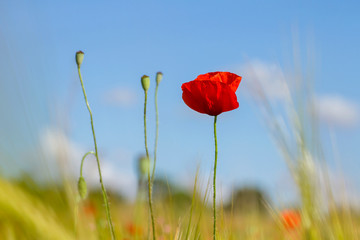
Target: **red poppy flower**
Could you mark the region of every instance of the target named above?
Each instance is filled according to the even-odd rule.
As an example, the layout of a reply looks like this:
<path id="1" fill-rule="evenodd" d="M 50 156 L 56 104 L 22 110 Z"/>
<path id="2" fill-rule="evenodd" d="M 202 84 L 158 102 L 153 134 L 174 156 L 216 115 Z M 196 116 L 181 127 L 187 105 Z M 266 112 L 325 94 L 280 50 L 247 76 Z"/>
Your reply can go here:
<path id="1" fill-rule="evenodd" d="M 237 102 L 237 98 L 235 93 L 241 81 L 241 77 L 235 74 L 228 72 L 212 72 L 200 75 L 194 80 L 183 84 L 182 87 L 183 92 L 182 97 L 185 103 L 192 109 L 203 114 L 207 114 L 212 116 L 216 116 L 224 112 L 233 110 L 239 107 L 239 103 Z"/>
<path id="2" fill-rule="evenodd" d="M 299 212 L 298 211 L 290 210 L 285 210 L 281 212 L 281 217 L 283 224 L 285 228 L 285 229 L 290 230 L 294 229 L 300 225 L 301 221 L 301 216 Z"/>

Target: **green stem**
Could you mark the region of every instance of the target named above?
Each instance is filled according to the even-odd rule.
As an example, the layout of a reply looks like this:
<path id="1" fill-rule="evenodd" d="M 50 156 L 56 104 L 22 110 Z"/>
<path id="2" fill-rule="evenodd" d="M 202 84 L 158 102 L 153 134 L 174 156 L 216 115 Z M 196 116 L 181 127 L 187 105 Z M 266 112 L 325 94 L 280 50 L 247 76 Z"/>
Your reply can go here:
<path id="1" fill-rule="evenodd" d="M 213 184 L 213 213 L 214 217 L 213 234 L 213 239 L 215 240 L 216 238 L 216 178 L 217 160 L 217 156 L 218 152 L 217 145 L 216 125 L 217 120 L 217 116 L 215 116 L 214 119 L 214 131 L 215 149 L 215 158 L 214 167 Z"/>
<path id="2" fill-rule="evenodd" d="M 90 108 L 83 82 L 80 70 L 80 68 L 78 65 L 78 72 L 83 92 L 85 101 L 89 112 L 93 137 L 95 150 L 95 155 L 97 163 L 99 176 L 100 180 L 100 183 L 102 191 L 103 198 L 105 205 L 106 212 L 108 223 L 110 227 L 111 238 L 116 240 L 113 224 L 111 218 L 110 209 L 107 195 L 106 190 L 104 186 L 101 172 L 100 161 L 99 161 L 97 145 L 94 127 L 93 120 L 92 112 Z"/>
<path id="3" fill-rule="evenodd" d="M 155 172 L 157 156 L 157 151 L 158 137 L 159 133 L 158 128 L 159 123 L 158 118 L 159 120 L 158 107 L 157 95 L 158 91 L 158 84 L 156 84 L 155 95 L 155 101 L 156 119 L 156 134 L 155 138 L 154 155 L 154 164 L 152 172 L 151 180 L 152 184 L 154 182 Z"/>
<path id="4" fill-rule="evenodd" d="M 155 240 L 156 239 L 155 228 L 154 218 L 152 204 L 152 188 L 150 172 L 150 166 L 148 169 L 148 198 L 151 218 L 153 234 L 153 240 Z M 145 144 L 146 156 L 149 160 L 150 159 L 149 154 L 147 143 L 147 136 L 146 119 L 146 115 L 147 97 L 147 91 L 145 91 L 144 111 L 144 128 Z"/>
<path id="5" fill-rule="evenodd" d="M 90 151 L 86 153 L 83 157 L 81 162 L 80 173 L 80 177 L 84 176 L 83 175 L 83 164 L 86 157 L 91 154 L 95 156 L 96 156 L 95 153 L 96 152 Z"/>

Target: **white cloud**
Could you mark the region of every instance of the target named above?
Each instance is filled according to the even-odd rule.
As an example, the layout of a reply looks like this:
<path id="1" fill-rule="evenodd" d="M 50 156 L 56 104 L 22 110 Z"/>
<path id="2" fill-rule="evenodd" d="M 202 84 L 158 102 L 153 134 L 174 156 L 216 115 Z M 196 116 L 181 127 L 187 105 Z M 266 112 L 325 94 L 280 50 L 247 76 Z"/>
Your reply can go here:
<path id="1" fill-rule="evenodd" d="M 240 69 L 239 74 L 244 78 L 243 84 L 246 89 L 246 92 L 250 92 L 250 93 L 256 100 L 264 94 L 269 100 L 288 100 L 290 97 L 290 93 L 288 85 L 286 81 L 285 75 L 280 67 L 276 64 L 272 63 L 268 63 L 260 61 L 252 61 L 243 65 Z"/>
<path id="2" fill-rule="evenodd" d="M 77 165 L 79 166 L 84 151 L 82 147 L 71 141 L 66 135 L 63 130 L 53 127 L 46 127 L 40 131 L 39 138 L 40 146 L 45 156 L 44 156 L 47 162 L 50 166 L 50 168 L 55 167 L 56 170 L 59 164 L 65 173 L 75 174 L 74 169 L 78 169 Z"/>
<path id="3" fill-rule="evenodd" d="M 104 93 L 103 98 L 106 104 L 108 104 L 120 107 L 130 107 L 134 105 L 136 103 L 137 99 L 136 93 L 131 89 L 118 87 L 113 89 L 109 90 Z"/>
<path id="4" fill-rule="evenodd" d="M 244 92 L 248 93 L 249 92 L 254 99 L 260 99 L 264 96 L 270 101 L 283 101 L 287 102 L 291 98 L 291 94 L 289 82 L 287 78 L 291 79 L 292 76 L 287 77 L 279 65 L 272 63 L 268 63 L 256 60 L 258 61 L 251 61 L 243 65 L 240 69 L 239 74 L 243 76 Z M 319 118 L 319 120 L 328 125 L 334 127 L 347 127 L 347 128 L 356 126 L 360 118 L 359 108 L 357 104 L 338 95 L 326 95 L 324 96 L 319 96 L 314 99 L 315 112 Z"/>
<path id="5" fill-rule="evenodd" d="M 135 198 L 137 189 L 137 178 L 133 169 L 131 168 L 120 168 L 116 165 L 106 159 L 101 159 L 101 168 L 103 180 L 104 184 L 106 188 L 124 195 L 128 198 L 133 200 Z M 99 181 L 99 176 L 98 171 L 97 164 L 94 157 L 89 157 L 84 165 L 83 174 L 88 184 L 92 188 L 100 188 Z"/>
<path id="6" fill-rule="evenodd" d="M 329 126 L 348 127 L 353 127 L 357 125 L 359 118 L 359 109 L 357 105 L 353 102 L 346 99 L 340 96 L 334 95 L 327 95 L 325 96 L 320 96 L 315 99 L 315 110 L 320 120 L 329 125 Z"/>
<path id="7" fill-rule="evenodd" d="M 61 129 L 53 127 L 44 128 L 40 133 L 40 145 L 50 166 L 50 170 L 55 173 L 60 165 L 62 171 L 67 174 L 67 176 L 76 179 L 79 177 L 80 167 L 82 157 L 87 151 L 78 144 L 70 140 L 66 134 Z M 123 194 L 130 199 L 134 199 L 137 187 L 137 179 L 133 167 L 131 154 L 125 150 L 116 153 L 116 158 L 111 161 L 108 159 L 100 156 L 102 175 L 105 187 Z M 83 170 L 84 177 L 90 188 L 100 188 L 97 164 L 94 157 L 90 155 L 85 160 Z"/>

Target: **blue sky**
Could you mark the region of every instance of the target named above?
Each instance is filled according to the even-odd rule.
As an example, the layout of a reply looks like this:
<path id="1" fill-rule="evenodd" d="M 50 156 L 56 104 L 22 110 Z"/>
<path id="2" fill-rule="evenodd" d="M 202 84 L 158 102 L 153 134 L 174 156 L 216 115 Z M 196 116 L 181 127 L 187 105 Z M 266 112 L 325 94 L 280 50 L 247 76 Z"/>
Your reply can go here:
<path id="1" fill-rule="evenodd" d="M 175 180 L 185 180 L 193 175 L 199 162 L 204 174 L 210 173 L 213 162 L 213 133 L 211 117 L 193 112 L 181 100 L 181 84 L 194 79 L 197 75 L 212 71 L 233 71 L 244 77 L 237 94 L 240 106 L 237 110 L 220 115 L 218 123 L 219 159 L 219 181 L 228 186 L 234 184 L 249 184 L 262 186 L 274 194 L 287 176 L 286 166 L 268 133 L 259 108 L 249 99 L 246 86 L 252 79 L 247 67 L 250 63 L 284 73 L 293 67 L 294 46 L 299 46 L 302 64 L 313 67 L 314 88 L 317 95 L 336 97 L 349 107 L 344 124 L 335 124 L 331 129 L 335 136 L 343 170 L 359 191 L 360 184 L 358 159 L 360 154 L 358 116 L 359 92 L 360 21 L 358 13 L 359 3 L 355 1 L 340 2 L 330 1 L 130 1 L 107 1 L 103 3 L 92 1 L 1 1 L 0 6 L 0 57 L 2 102 L 0 106 L 6 116 L 2 120 L 0 149 L 7 158 L 17 163 L 3 165 L 13 168 L 31 168 L 32 164 L 24 160 L 38 145 L 39 135 L 46 129 L 66 129 L 66 140 L 85 152 L 93 147 L 88 116 L 83 100 L 74 59 L 75 52 L 82 49 L 85 53 L 82 71 L 94 119 L 101 154 L 123 183 L 134 178 L 133 162 L 139 154 L 143 153 L 143 93 L 139 79 L 144 73 L 152 78 L 149 100 L 149 147 L 153 149 L 154 125 L 154 78 L 157 71 L 165 73 L 159 91 L 160 131 L 157 172 Z M 323 140 L 326 150 L 331 160 L 332 152 L 328 133 L 324 131 Z M 304 73 L 309 73 L 312 68 L 306 68 Z M 76 167 L 80 159 L 74 159 Z"/>

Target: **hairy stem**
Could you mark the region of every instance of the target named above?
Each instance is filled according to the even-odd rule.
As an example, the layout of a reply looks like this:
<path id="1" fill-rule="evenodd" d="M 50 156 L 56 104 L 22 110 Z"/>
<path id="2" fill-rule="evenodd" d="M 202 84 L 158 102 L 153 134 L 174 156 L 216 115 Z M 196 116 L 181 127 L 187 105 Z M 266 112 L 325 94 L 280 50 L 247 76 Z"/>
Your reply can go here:
<path id="1" fill-rule="evenodd" d="M 102 192 L 103 198 L 105 205 L 107 219 L 110 227 L 111 238 L 116 240 L 113 224 L 111 218 L 110 209 L 107 195 L 106 190 L 104 186 L 102 176 L 99 158 L 98 155 L 98 151 L 97 144 L 94 127 L 92 112 L 90 108 L 83 82 L 80 70 L 80 68 L 78 65 L 78 72 L 83 92 L 84 97 L 90 117 L 93 137 L 95 150 L 95 155 L 97 163 L 98 170 Z"/>
<path id="2" fill-rule="evenodd" d="M 157 150 L 158 138 L 159 132 L 158 128 L 159 124 L 158 104 L 157 98 L 158 88 L 158 84 L 156 84 L 155 95 L 155 101 L 156 119 L 156 134 L 155 138 L 154 155 L 154 165 L 152 170 L 151 181 L 153 184 L 155 176 L 155 172 L 157 156 Z"/>
<path id="3" fill-rule="evenodd" d="M 150 172 L 150 167 L 149 165 L 148 172 L 148 199 L 150 211 L 151 219 L 153 234 L 153 240 L 155 240 L 156 239 L 155 228 L 154 218 L 152 204 L 152 186 Z M 147 143 L 147 136 L 146 119 L 146 115 L 147 97 L 147 91 L 145 91 L 144 111 L 144 130 L 145 144 L 146 156 L 149 160 L 150 159 L 149 154 Z"/>
<path id="4" fill-rule="evenodd" d="M 83 164 L 86 157 L 91 154 L 95 156 L 96 156 L 95 153 L 96 152 L 90 151 L 86 153 L 83 157 L 81 162 L 80 171 L 80 177 L 83 177 Z"/>
<path id="5" fill-rule="evenodd" d="M 213 184 L 213 213 L 214 217 L 213 234 L 213 239 L 215 240 L 216 238 L 216 179 L 217 161 L 217 156 L 218 152 L 217 145 L 216 125 L 217 120 L 217 116 L 215 116 L 214 119 L 214 131 L 215 149 L 215 156 L 214 167 Z"/>

